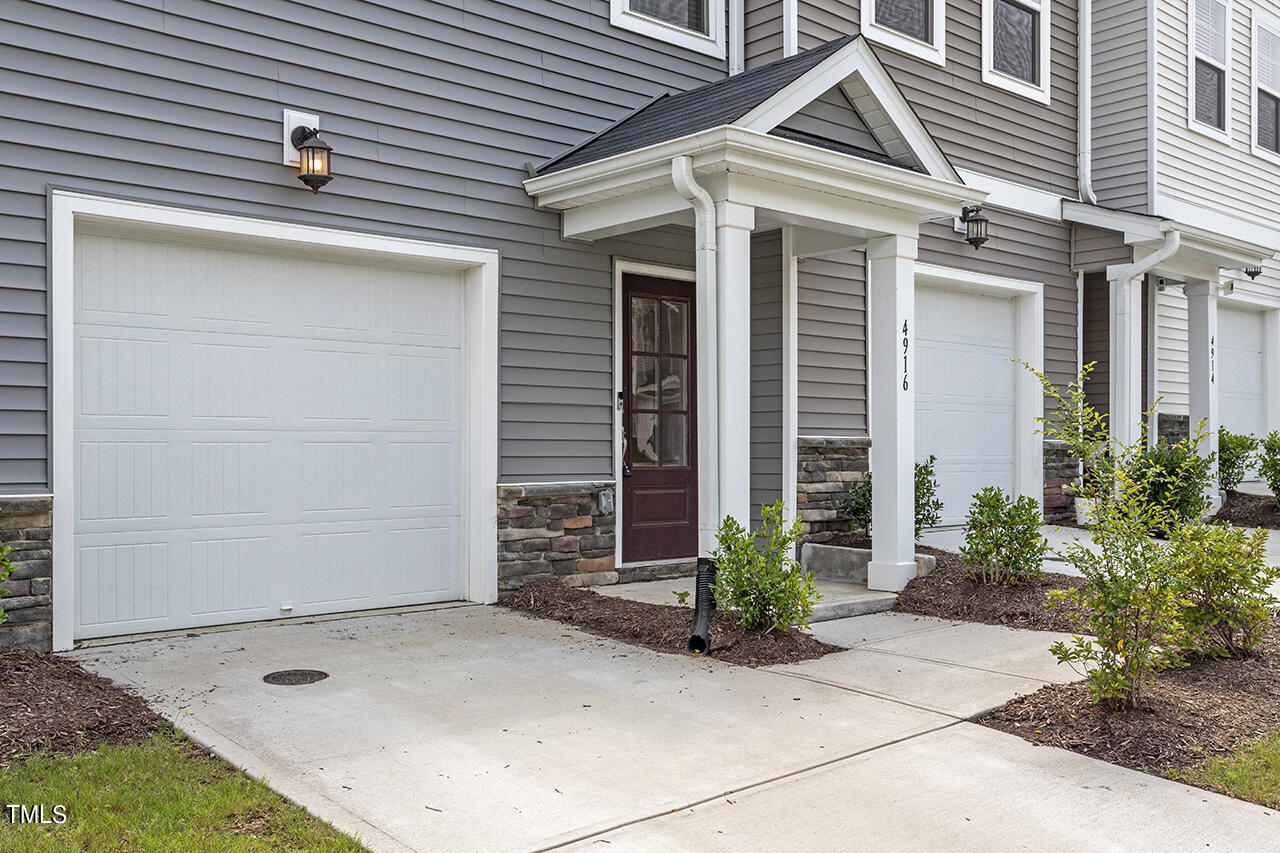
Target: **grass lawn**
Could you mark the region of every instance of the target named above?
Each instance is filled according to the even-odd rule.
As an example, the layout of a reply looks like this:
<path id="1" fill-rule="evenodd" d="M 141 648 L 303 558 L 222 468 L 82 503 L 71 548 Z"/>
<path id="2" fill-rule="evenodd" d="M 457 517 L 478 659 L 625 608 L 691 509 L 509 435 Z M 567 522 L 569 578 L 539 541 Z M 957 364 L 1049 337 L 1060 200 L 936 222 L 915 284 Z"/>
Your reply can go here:
<path id="1" fill-rule="evenodd" d="M 362 845 L 245 775 L 172 733 L 160 733 L 138 746 L 103 746 L 100 750 L 67 757 L 34 756 L 16 762 L 0 772 L 3 803 L 43 804 L 50 820 L 54 805 L 65 805 L 67 821 L 61 825 L 10 825 L 8 810 L 0 812 L 0 848 L 27 851 L 85 851 L 362 851 Z"/>
<path id="2" fill-rule="evenodd" d="M 1174 774 L 1174 779 L 1271 808 L 1280 809 L 1280 731 L 1254 744 L 1242 747 L 1230 754 L 1210 759 L 1201 767 Z"/>

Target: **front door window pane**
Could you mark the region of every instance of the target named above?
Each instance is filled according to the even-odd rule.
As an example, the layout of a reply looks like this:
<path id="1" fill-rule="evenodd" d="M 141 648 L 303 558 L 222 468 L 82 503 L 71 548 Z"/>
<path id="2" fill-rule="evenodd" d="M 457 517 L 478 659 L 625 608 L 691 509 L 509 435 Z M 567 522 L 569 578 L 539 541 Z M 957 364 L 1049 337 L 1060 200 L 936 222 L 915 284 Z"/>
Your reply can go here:
<path id="1" fill-rule="evenodd" d="M 651 356 L 632 356 L 632 408 L 637 409 L 659 409 L 657 366 L 658 368 L 658 359 Z"/>
<path id="2" fill-rule="evenodd" d="M 662 301 L 662 349 L 664 353 L 675 354 L 686 354 L 688 334 L 687 323 L 687 302 Z"/>
<path id="3" fill-rule="evenodd" d="M 661 465 L 666 466 L 685 466 L 687 462 L 687 445 L 688 439 L 687 416 L 683 414 L 663 414 L 662 419 L 662 448 Z"/>
<path id="4" fill-rule="evenodd" d="M 634 351 L 647 352 L 657 352 L 658 300 L 640 297 L 633 297 L 631 301 L 631 346 Z"/>
<path id="5" fill-rule="evenodd" d="M 686 369 L 687 363 L 684 358 L 664 358 L 660 361 L 662 366 L 661 377 L 661 409 L 687 410 L 686 385 Z"/>
<path id="6" fill-rule="evenodd" d="M 638 413 L 633 415 L 630 455 L 630 464 L 634 467 L 656 467 L 658 463 L 659 452 L 658 415 L 653 413 Z"/>

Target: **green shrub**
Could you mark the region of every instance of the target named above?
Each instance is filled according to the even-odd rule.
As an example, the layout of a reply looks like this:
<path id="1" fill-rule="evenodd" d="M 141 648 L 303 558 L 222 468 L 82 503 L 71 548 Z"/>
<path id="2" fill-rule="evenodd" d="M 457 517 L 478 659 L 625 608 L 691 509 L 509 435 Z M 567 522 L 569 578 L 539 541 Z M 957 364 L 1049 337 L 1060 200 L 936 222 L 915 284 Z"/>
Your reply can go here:
<path id="1" fill-rule="evenodd" d="M 970 567 L 970 576 L 983 582 L 1015 585 L 1038 580 L 1043 577 L 1042 559 L 1049 546 L 1041 532 L 1042 517 L 1040 508 L 1034 499 L 1024 495 L 1013 500 L 997 487 L 987 487 L 973 497 L 965 527 L 965 541 L 960 552 L 961 559 Z"/>
<path id="2" fill-rule="evenodd" d="M 1096 553 L 1078 542 L 1061 555 L 1086 578 L 1084 588 L 1049 592 L 1049 607 L 1071 606 L 1080 611 L 1093 638 L 1075 636 L 1071 643 L 1055 642 L 1050 649 L 1060 662 L 1086 664 L 1089 689 L 1095 701 L 1126 709 L 1141 708 L 1142 692 L 1158 670 L 1185 664 L 1178 652 L 1185 646 L 1186 631 L 1183 625 L 1179 579 L 1170 562 L 1170 546 L 1151 539 L 1152 524 L 1177 528 L 1171 512 L 1149 502 L 1149 489 L 1133 481 L 1123 468 L 1116 469 L 1116 491 L 1111 499 L 1098 504 L 1093 538 L 1098 547 Z"/>
<path id="3" fill-rule="evenodd" d="M 8 543 L 0 543 L 0 624 L 4 623 L 8 617 L 3 608 L 2 603 L 3 597 L 9 593 L 4 586 L 15 568 L 9 557 L 13 549 Z"/>
<path id="4" fill-rule="evenodd" d="M 1280 431 L 1272 431 L 1262 440 L 1258 456 L 1259 462 L 1259 470 L 1261 476 L 1277 499 L 1277 506 L 1280 507 Z"/>
<path id="5" fill-rule="evenodd" d="M 937 496 L 938 485 L 935 472 L 936 456 L 931 455 L 925 462 L 916 462 L 914 468 L 914 535 L 918 539 L 923 528 L 935 526 L 940 522 L 942 503 Z M 872 518 L 872 489 L 871 472 L 865 472 L 860 479 L 851 483 L 839 506 L 839 511 L 850 519 L 851 531 L 856 532 L 870 533 Z"/>
<path id="6" fill-rule="evenodd" d="M 851 532 L 869 534 L 872 520 L 872 489 L 870 472 L 865 472 L 860 479 L 851 482 L 846 493 L 839 506 L 840 513 L 850 519 Z"/>
<path id="7" fill-rule="evenodd" d="M 714 556 L 717 568 L 713 592 L 717 607 L 732 613 L 738 627 L 769 631 L 794 627 L 804 628 L 820 595 L 814 586 L 812 576 L 802 571 L 794 556 L 796 543 L 803 533 L 803 526 L 798 520 L 787 526 L 783 521 L 783 503 L 779 501 L 773 505 L 762 509 L 762 526 L 752 535 L 731 517 L 724 518 L 717 536 L 718 546 Z"/>
<path id="8" fill-rule="evenodd" d="M 1232 433 L 1224 427 L 1219 428 L 1218 460 L 1219 464 L 1219 484 L 1222 489 L 1228 491 L 1235 491 L 1246 476 L 1251 461 L 1258 448 L 1258 440 L 1252 436 Z"/>
<path id="9" fill-rule="evenodd" d="M 1266 565 L 1267 530 L 1247 531 L 1225 524 L 1203 525 L 1188 525 L 1174 532 L 1170 540 L 1173 565 L 1183 584 L 1182 595 L 1186 603 L 1182 618 L 1188 634 L 1188 648 L 1212 657 L 1238 657 L 1248 655 L 1260 641 L 1277 602 L 1268 590 L 1280 577 L 1280 568 Z"/>
<path id="10" fill-rule="evenodd" d="M 1200 442 L 1196 439 L 1185 439 L 1174 444 L 1162 444 L 1149 448 L 1144 446 L 1129 454 L 1128 473 L 1133 482 L 1146 492 L 1145 499 L 1149 505 L 1163 507 L 1172 517 L 1172 522 L 1165 526 L 1152 527 L 1154 531 L 1166 533 L 1180 525 L 1199 520 L 1212 506 L 1206 494 L 1211 482 L 1212 460 L 1194 453 Z"/>

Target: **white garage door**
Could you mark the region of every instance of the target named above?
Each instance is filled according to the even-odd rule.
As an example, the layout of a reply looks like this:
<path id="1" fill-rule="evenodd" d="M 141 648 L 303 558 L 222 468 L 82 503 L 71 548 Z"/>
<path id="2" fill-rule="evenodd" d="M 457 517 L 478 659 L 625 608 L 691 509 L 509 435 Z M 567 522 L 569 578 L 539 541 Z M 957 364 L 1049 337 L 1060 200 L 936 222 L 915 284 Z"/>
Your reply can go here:
<path id="1" fill-rule="evenodd" d="M 1014 355 L 1015 308 L 1013 300 L 959 291 L 922 287 L 917 290 L 917 354 L 916 453 L 919 460 L 935 455 L 943 524 L 963 524 L 973 495 L 986 486 L 998 486 L 1011 494 L 1014 480 L 1015 366 L 1009 361 Z"/>
<path id="2" fill-rule="evenodd" d="M 75 634 L 80 638 L 455 599 L 461 595 L 461 283 L 456 275 L 328 261 L 256 250 L 86 234 L 77 237 L 75 424 Z"/>
<path id="3" fill-rule="evenodd" d="M 1265 432 L 1264 384 L 1263 367 L 1263 315 L 1258 312 L 1248 312 L 1220 306 L 1219 317 L 1217 382 L 1219 386 L 1219 415 L 1222 425 L 1233 432 L 1250 434 L 1260 438 Z"/>

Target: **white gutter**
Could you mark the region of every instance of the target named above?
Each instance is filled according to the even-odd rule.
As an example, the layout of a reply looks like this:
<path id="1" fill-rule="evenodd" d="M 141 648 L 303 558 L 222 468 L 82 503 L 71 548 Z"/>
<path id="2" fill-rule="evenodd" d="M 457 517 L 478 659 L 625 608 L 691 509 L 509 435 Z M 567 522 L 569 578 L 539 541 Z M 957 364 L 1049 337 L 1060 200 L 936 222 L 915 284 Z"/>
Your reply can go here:
<path id="1" fill-rule="evenodd" d="M 1092 0 L 1080 0 L 1078 16 L 1078 140 L 1077 163 L 1080 199 L 1088 204 L 1097 205 L 1097 199 L 1092 186 Z"/>
<path id="2" fill-rule="evenodd" d="M 696 277 L 695 288 L 695 324 L 698 356 L 696 372 L 697 390 L 697 428 L 696 432 L 699 485 L 698 493 L 699 551 L 700 556 L 710 556 L 716 547 L 716 534 L 720 517 L 718 424 L 719 402 L 718 371 L 715 360 L 718 352 L 717 281 L 717 216 L 715 203 L 710 195 L 694 178 L 691 156 L 675 156 L 670 163 L 673 188 L 693 206 L 695 221 Z"/>
<path id="3" fill-rule="evenodd" d="M 729 0 L 728 4 L 729 26 L 729 37 L 728 74 L 732 76 L 741 73 L 745 67 L 745 0 Z"/>

